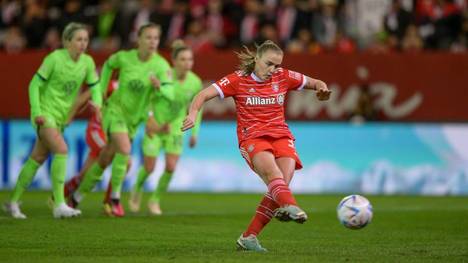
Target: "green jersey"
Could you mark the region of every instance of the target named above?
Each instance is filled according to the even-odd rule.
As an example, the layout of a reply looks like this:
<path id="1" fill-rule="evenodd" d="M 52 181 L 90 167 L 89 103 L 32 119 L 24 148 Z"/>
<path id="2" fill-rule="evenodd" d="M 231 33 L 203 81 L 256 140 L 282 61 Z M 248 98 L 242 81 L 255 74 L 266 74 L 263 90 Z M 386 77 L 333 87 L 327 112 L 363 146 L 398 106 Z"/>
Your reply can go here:
<path id="1" fill-rule="evenodd" d="M 99 82 L 98 77 L 96 73 L 94 61 L 91 56 L 84 54 L 80 55 L 78 61 L 74 61 L 70 56 L 68 50 L 64 49 L 59 49 L 49 54 L 44 60 L 37 73 L 44 83 L 39 92 L 39 108 L 34 109 L 33 105 L 32 113 L 33 117 L 41 115 L 54 119 L 58 123 L 64 125 L 79 92 L 82 84 L 85 80 L 89 86 L 93 86 Z"/>
<path id="2" fill-rule="evenodd" d="M 193 98 L 202 88 L 202 80 L 193 72 L 188 72 L 184 80 L 180 81 L 175 79 L 176 74 L 173 70 L 174 82 L 174 99 L 170 101 L 158 94 L 156 101 L 153 106 L 154 118 L 160 124 L 171 123 L 171 134 L 181 133 L 181 128 L 183 120 L 188 112 L 188 108 Z M 196 134 L 198 130 L 201 120 L 201 110 L 196 123 L 196 124 L 191 134 Z"/>
<path id="3" fill-rule="evenodd" d="M 120 51 L 112 55 L 105 63 L 102 74 L 102 87 L 107 87 L 109 81 L 112 74 L 112 70 L 119 69 L 119 88 L 113 92 L 107 102 L 107 110 L 119 115 L 124 119 L 127 124 L 133 126 L 138 124 L 147 118 L 149 107 L 149 102 L 158 94 L 169 99 L 173 99 L 172 72 L 168 62 L 161 56 L 155 53 L 146 61 L 141 61 L 138 56 L 138 51 L 135 49 L 128 51 Z M 161 82 L 160 90 L 156 92 L 150 81 L 151 76 L 155 77 Z"/>

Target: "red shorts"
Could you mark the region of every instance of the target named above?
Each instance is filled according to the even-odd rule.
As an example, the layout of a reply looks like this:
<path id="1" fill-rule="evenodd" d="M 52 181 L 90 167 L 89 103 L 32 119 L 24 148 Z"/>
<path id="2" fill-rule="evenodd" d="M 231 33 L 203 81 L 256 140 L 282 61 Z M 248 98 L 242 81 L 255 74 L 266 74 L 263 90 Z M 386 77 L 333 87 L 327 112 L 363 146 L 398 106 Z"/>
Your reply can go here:
<path id="1" fill-rule="evenodd" d="M 106 144 L 106 137 L 104 131 L 101 129 L 92 128 L 88 128 L 86 131 L 86 142 L 90 149 L 89 156 L 94 159 L 98 158 L 101 150 Z"/>
<path id="2" fill-rule="evenodd" d="M 264 151 L 269 151 L 273 154 L 275 158 L 285 157 L 289 157 L 294 159 L 296 163 L 295 168 L 297 171 L 303 167 L 301 162 L 298 156 L 294 145 L 294 141 L 287 137 L 278 138 L 266 137 L 260 137 L 243 141 L 240 146 L 240 151 L 243 157 L 251 168 L 254 171 L 252 161 L 254 156 L 258 153 Z"/>

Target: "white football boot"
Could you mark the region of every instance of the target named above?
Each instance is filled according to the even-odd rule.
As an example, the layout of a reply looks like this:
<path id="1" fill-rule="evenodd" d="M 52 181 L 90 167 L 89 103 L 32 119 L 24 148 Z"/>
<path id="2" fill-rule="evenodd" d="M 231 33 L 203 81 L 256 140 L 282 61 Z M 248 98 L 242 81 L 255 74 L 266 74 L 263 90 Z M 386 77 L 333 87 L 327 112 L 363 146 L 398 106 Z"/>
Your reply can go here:
<path id="1" fill-rule="evenodd" d="M 75 217 L 81 215 L 81 211 L 77 209 L 74 209 L 68 206 L 64 203 L 62 203 L 53 209 L 53 214 L 54 218 L 66 218 Z"/>
<path id="2" fill-rule="evenodd" d="M 267 252 L 267 249 L 263 248 L 260 244 L 256 236 L 252 235 L 252 234 L 246 237 L 243 237 L 242 233 L 241 235 L 237 241 L 236 243 L 237 245 L 237 249 L 239 250 L 246 251 L 263 252 Z"/>
<path id="3" fill-rule="evenodd" d="M 5 212 L 11 215 L 13 218 L 18 219 L 25 219 L 27 218 L 25 214 L 22 213 L 19 207 L 19 203 L 15 202 L 6 202 L 8 203 L 4 203 L 3 207 Z"/>
<path id="4" fill-rule="evenodd" d="M 159 202 L 151 201 L 149 201 L 148 204 L 149 213 L 152 215 L 156 215 L 157 216 L 162 215 L 162 210 L 161 210 Z"/>
<path id="5" fill-rule="evenodd" d="M 142 195 L 141 191 L 140 193 L 134 192 L 133 191 L 130 193 L 130 197 L 128 203 L 130 211 L 135 213 L 140 211 L 141 201 Z"/>

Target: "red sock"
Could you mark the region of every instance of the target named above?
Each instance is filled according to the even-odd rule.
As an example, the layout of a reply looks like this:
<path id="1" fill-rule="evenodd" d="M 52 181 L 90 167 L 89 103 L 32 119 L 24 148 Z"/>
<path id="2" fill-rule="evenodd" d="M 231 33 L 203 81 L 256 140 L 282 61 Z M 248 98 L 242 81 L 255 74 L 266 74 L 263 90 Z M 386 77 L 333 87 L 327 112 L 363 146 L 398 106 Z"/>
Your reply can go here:
<path id="1" fill-rule="evenodd" d="M 78 187 L 81 181 L 81 177 L 80 174 L 73 177 L 65 184 L 64 189 L 64 196 L 67 197 L 71 195 Z"/>
<path id="2" fill-rule="evenodd" d="M 268 185 L 269 193 L 270 193 L 276 203 L 278 203 L 280 207 L 287 205 L 297 205 L 296 201 L 291 192 L 289 188 L 286 184 L 283 178 L 274 178 Z"/>
<path id="3" fill-rule="evenodd" d="M 275 202 L 270 194 L 266 193 L 262 200 L 257 208 L 256 213 L 252 219 L 247 229 L 243 234 L 244 238 L 252 234 L 256 236 L 260 233 L 263 228 L 268 224 L 273 216 L 274 210 L 280 206 Z"/>

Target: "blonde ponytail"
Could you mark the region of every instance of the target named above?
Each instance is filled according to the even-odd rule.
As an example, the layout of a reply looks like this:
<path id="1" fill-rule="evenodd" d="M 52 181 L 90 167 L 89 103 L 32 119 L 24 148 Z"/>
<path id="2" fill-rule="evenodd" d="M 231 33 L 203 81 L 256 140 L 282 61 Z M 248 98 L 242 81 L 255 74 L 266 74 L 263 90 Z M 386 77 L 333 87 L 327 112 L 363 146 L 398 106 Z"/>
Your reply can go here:
<path id="1" fill-rule="evenodd" d="M 248 75 L 252 73 L 254 71 L 255 67 L 255 58 L 257 57 L 261 57 L 266 51 L 271 50 L 275 51 L 276 52 L 283 53 L 283 52 L 280 47 L 270 40 L 267 40 L 264 42 L 259 46 L 255 44 L 256 49 L 255 53 L 248 48 L 249 47 L 243 46 L 244 50 L 240 52 L 236 52 L 237 55 L 240 61 L 240 63 L 238 67 L 240 71 L 242 71 L 244 75 Z"/>

